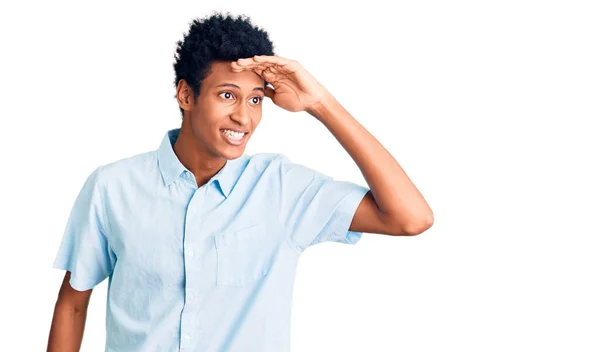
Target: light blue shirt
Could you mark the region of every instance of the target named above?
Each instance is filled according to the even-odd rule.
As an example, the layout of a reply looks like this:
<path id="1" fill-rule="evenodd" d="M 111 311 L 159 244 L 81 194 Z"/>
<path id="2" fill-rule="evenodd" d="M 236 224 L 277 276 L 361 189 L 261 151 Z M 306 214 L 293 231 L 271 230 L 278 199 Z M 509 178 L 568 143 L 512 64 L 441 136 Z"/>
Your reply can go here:
<path id="1" fill-rule="evenodd" d="M 326 241 L 355 244 L 364 233 L 348 231 L 354 213 L 369 188 L 347 181 L 340 181 L 289 160 L 284 154 L 266 153 L 246 155 L 230 161 L 205 184 L 199 188 L 193 175 L 179 160 L 173 150 L 180 128 L 168 130 L 157 150 L 133 156 L 100 166 L 89 175 L 75 201 L 53 267 L 71 272 L 70 285 L 77 290 L 89 290 L 108 278 L 106 329 L 106 351 L 194 351 L 199 352 L 236 351 L 289 352 L 291 305 L 296 267 L 300 254 L 309 246 Z"/>

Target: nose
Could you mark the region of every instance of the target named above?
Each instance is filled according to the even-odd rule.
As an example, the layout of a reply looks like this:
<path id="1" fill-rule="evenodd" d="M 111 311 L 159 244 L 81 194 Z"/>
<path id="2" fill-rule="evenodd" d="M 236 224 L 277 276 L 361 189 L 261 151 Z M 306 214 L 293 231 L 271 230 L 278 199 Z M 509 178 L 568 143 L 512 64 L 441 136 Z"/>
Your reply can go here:
<path id="1" fill-rule="evenodd" d="M 243 103 L 241 103 L 236 106 L 234 110 L 231 114 L 231 118 L 235 121 L 239 123 L 238 124 L 242 126 L 246 126 L 248 125 L 250 121 L 249 108 Z"/>

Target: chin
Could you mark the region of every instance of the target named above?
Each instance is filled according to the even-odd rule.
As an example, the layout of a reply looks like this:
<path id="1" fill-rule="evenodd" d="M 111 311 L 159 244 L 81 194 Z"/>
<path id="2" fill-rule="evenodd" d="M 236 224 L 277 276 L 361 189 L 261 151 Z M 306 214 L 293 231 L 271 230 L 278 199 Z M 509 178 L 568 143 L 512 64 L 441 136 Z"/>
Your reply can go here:
<path id="1" fill-rule="evenodd" d="M 236 159 L 243 155 L 245 151 L 245 146 L 235 147 L 227 145 L 224 147 L 216 148 L 217 152 L 217 154 L 221 157 L 225 159 L 230 160 Z"/>

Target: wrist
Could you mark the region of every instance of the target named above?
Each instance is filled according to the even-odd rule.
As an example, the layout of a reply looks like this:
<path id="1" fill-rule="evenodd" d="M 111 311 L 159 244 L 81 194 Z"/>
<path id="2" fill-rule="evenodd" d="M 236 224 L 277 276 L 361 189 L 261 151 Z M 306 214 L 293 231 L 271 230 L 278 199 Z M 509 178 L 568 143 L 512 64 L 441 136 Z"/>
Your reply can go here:
<path id="1" fill-rule="evenodd" d="M 331 109 L 333 105 L 336 101 L 332 94 L 328 90 L 321 99 L 304 110 L 309 114 L 318 119 L 326 114 L 327 111 Z"/>

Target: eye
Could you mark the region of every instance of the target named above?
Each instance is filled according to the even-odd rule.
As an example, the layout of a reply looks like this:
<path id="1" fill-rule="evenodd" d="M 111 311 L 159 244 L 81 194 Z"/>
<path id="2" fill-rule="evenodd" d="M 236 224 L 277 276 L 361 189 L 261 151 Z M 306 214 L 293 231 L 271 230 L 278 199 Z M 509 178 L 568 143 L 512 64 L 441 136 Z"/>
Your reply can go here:
<path id="1" fill-rule="evenodd" d="M 223 96 L 226 100 L 229 100 L 230 97 L 234 95 L 233 94 L 231 91 L 226 91 L 219 93 L 219 96 Z M 264 98 L 260 96 L 255 96 L 250 99 L 253 99 L 254 104 L 256 105 L 260 104 L 261 100 L 262 102 Z"/>
<path id="2" fill-rule="evenodd" d="M 227 91 L 219 93 L 219 96 L 222 96 L 224 94 L 228 94 L 226 95 L 232 96 L 232 93 L 230 91 Z M 228 100 L 230 98 L 224 98 Z"/>
<path id="3" fill-rule="evenodd" d="M 251 99 L 257 99 L 256 103 L 254 104 L 258 105 L 264 98 L 259 96 L 256 96 Z"/>

